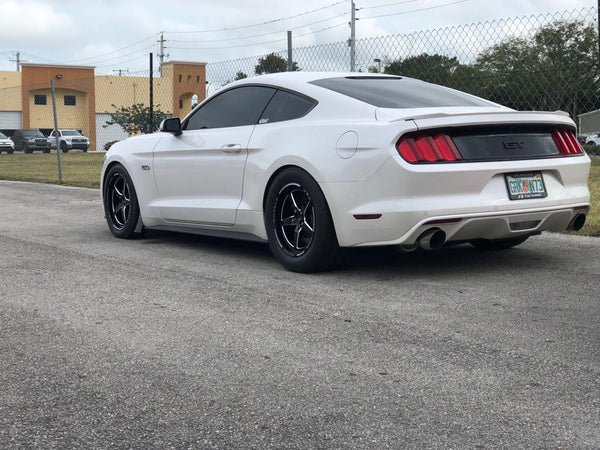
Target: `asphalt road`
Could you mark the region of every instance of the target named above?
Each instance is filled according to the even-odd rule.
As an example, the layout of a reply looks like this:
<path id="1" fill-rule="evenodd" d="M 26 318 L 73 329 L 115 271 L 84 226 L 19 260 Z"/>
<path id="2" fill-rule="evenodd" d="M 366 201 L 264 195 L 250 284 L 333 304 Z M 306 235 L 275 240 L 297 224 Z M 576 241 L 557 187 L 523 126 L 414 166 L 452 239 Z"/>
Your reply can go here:
<path id="1" fill-rule="evenodd" d="M 399 255 L 385 249 L 351 251 L 341 269 L 327 274 L 305 275 L 286 272 L 271 256 L 266 245 L 168 233 L 153 233 L 140 240 L 124 241 L 113 238 L 105 224 L 98 190 L 0 181 L 0 448 L 256 448 L 600 448 L 600 239 L 551 234 L 534 237 L 518 248 L 502 252 L 482 252 L 465 245 L 420 255 Z"/>

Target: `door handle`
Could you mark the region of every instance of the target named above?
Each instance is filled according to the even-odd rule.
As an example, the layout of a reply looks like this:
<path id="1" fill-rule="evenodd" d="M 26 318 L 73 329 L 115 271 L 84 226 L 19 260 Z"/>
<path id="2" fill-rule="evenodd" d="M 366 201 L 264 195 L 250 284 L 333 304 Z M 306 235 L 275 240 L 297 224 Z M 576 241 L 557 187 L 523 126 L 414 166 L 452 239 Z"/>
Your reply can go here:
<path id="1" fill-rule="evenodd" d="M 226 144 L 228 145 L 224 145 L 220 148 L 223 153 L 232 154 L 236 154 L 241 152 L 242 148 L 243 147 L 239 144 Z"/>

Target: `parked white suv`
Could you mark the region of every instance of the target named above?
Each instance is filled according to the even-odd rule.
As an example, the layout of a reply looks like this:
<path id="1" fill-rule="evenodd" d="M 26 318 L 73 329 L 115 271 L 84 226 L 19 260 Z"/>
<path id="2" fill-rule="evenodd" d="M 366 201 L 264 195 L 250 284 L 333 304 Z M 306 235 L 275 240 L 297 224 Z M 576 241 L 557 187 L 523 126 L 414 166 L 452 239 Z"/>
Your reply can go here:
<path id="1" fill-rule="evenodd" d="M 90 144 L 89 139 L 81 134 L 78 130 L 72 129 L 62 129 L 58 130 L 59 144 L 60 149 L 65 153 L 70 150 L 77 149 L 87 152 Z M 56 149 L 56 137 L 57 133 L 54 129 L 48 138 L 50 142 L 51 148 Z"/>
<path id="2" fill-rule="evenodd" d="M 600 145 L 600 135 L 596 133 L 597 134 L 592 134 L 587 137 L 585 144 L 590 145 Z"/>
<path id="3" fill-rule="evenodd" d="M 8 153 L 12 154 L 14 151 L 14 142 L 1 132 L 0 133 L 0 152 L 5 151 Z"/>

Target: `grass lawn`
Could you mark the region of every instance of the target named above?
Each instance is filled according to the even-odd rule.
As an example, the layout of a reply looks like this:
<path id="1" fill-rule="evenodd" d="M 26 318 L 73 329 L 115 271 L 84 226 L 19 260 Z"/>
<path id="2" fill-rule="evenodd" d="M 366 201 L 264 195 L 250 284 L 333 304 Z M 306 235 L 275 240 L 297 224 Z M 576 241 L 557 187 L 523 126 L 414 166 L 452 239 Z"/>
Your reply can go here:
<path id="1" fill-rule="evenodd" d="M 4 153 L 0 154 L 0 179 L 18 181 L 25 181 L 58 184 L 58 171 L 57 154 L 53 152 L 48 154 L 34 152 L 30 154 L 19 153 L 9 154 Z M 100 174 L 104 152 L 93 152 L 85 153 L 76 151 L 61 154 L 63 181 L 63 185 L 94 188 L 100 188 Z"/>
<path id="2" fill-rule="evenodd" d="M 580 231 L 574 234 L 594 236 L 600 236 L 600 157 L 592 157 L 592 164 L 588 184 L 591 195 L 591 207 L 589 215 L 587 217 L 585 226 Z"/>
<path id="3" fill-rule="evenodd" d="M 54 152 L 49 154 L 36 153 L 30 154 L 16 153 L 11 155 L 4 153 L 0 154 L 0 179 L 6 180 L 40 182 L 58 184 L 57 154 Z M 70 152 L 62 155 L 63 185 L 95 188 L 99 188 L 99 179 L 104 153 L 100 152 Z M 591 210 L 583 229 L 574 234 L 600 236 L 600 157 L 593 157 L 591 171 L 589 179 L 589 186 L 591 193 Z"/>

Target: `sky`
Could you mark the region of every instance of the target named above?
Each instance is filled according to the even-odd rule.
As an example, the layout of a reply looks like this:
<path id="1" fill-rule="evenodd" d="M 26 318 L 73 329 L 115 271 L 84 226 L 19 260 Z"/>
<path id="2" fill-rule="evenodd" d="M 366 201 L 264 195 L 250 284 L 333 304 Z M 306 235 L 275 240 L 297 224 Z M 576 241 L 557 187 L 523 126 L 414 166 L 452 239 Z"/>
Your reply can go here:
<path id="1" fill-rule="evenodd" d="M 0 30 L 0 70 L 16 70 L 16 51 L 20 52 L 20 60 L 33 63 L 95 66 L 98 74 L 124 73 L 148 70 L 148 53 L 158 54 L 161 31 L 165 42 L 165 60 L 215 62 L 266 54 L 287 49 L 286 32 L 291 29 L 295 48 L 344 41 L 350 37 L 349 27 L 351 0 L 305 0 L 298 2 L 279 0 L 223 0 L 219 1 L 193 0 L 162 1 L 146 0 L 0 0 L 1 21 Z M 356 0 L 356 39 L 469 24 L 513 17 L 544 14 L 586 8 L 596 8 L 598 0 Z"/>

